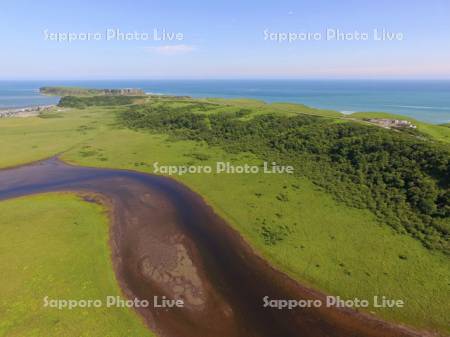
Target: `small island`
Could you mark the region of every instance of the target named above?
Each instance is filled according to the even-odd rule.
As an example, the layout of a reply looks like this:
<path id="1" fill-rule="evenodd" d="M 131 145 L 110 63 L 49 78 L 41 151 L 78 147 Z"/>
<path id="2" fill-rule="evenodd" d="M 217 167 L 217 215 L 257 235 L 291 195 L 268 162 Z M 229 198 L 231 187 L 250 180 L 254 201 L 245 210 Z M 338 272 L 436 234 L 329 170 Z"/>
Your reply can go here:
<path id="1" fill-rule="evenodd" d="M 144 96 L 145 92 L 143 90 L 135 88 L 108 89 L 91 89 L 76 87 L 70 87 L 46 86 L 39 89 L 40 93 L 44 95 L 55 96 Z"/>

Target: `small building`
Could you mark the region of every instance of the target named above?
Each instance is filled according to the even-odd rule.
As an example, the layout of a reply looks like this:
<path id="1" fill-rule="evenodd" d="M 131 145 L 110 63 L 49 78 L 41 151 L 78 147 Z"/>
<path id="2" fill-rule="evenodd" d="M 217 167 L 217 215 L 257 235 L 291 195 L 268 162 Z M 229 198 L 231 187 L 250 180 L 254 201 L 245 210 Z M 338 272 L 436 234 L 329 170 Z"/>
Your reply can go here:
<path id="1" fill-rule="evenodd" d="M 417 127 L 410 122 L 411 121 L 394 119 L 376 118 L 372 118 L 370 119 L 364 119 L 367 121 L 385 128 L 411 128 L 415 129 Z"/>

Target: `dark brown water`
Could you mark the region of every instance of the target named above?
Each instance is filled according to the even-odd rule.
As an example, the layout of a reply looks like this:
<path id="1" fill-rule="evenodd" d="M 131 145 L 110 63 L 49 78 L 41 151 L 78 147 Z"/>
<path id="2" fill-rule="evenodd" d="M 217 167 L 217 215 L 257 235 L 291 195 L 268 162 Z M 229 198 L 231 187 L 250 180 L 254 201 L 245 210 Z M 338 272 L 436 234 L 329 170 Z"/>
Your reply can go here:
<path id="1" fill-rule="evenodd" d="M 302 337 L 337 336 L 344 337 L 359 336 L 364 337 L 427 336 L 402 327 L 386 323 L 348 309 L 322 308 L 284 309 L 264 308 L 263 296 L 273 299 L 325 299 L 325 295 L 302 286 L 271 267 L 251 250 L 238 233 L 233 230 L 197 195 L 179 183 L 167 178 L 129 171 L 68 166 L 56 158 L 12 169 L 0 170 L 0 200 L 38 193 L 54 191 L 74 191 L 82 194 L 94 193 L 110 206 L 111 218 L 111 237 L 112 257 L 117 278 L 127 298 L 148 299 L 151 304 L 148 308 L 137 309 L 149 326 L 161 336 L 178 337 Z M 184 308 L 155 308 L 153 304 L 154 296 L 184 300 Z"/>

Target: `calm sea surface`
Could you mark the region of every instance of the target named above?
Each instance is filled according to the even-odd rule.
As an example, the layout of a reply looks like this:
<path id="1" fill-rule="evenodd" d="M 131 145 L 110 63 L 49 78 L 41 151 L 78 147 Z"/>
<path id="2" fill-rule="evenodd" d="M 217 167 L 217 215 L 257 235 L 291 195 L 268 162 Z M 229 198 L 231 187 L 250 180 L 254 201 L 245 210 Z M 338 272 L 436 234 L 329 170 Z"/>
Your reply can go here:
<path id="1" fill-rule="evenodd" d="M 79 86 L 97 88 L 118 88 L 131 87 L 140 88 L 149 93 L 155 93 L 179 95 L 187 95 L 195 97 L 214 97 L 235 98 L 244 97 L 258 99 L 270 102 L 286 102 L 301 103 L 314 107 L 336 110 L 345 113 L 360 111 L 379 111 L 400 114 L 435 124 L 450 122 L 450 81 L 395 81 L 329 80 L 154 80 L 116 80 L 114 81 L 30 81 L 0 82 L 0 109 L 15 107 L 52 104 L 57 102 L 59 98 L 42 96 L 38 91 L 39 87 L 49 85 Z"/>

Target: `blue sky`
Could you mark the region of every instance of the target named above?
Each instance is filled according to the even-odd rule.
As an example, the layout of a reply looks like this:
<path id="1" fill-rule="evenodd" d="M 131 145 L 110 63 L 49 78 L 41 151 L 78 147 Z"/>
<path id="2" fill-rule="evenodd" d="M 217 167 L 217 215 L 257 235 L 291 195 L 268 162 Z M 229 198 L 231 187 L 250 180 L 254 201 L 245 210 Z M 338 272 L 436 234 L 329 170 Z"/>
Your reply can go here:
<path id="1" fill-rule="evenodd" d="M 422 0 L 298 1 L 111 1 L 37 1 L 3 0 L 0 5 L 0 79 L 129 79 L 174 78 L 434 78 L 450 79 L 450 0 Z M 122 41 L 101 39 L 88 41 L 57 42 L 46 39 L 45 33 L 106 33 L 107 28 L 118 29 L 123 32 L 141 32 L 153 34 L 155 28 L 161 36 L 163 28 L 170 33 L 183 33 L 183 39 L 175 41 Z M 348 33 L 368 33 L 368 41 L 339 41 L 326 39 L 326 29 Z M 279 33 L 321 33 L 321 40 L 281 42 L 273 39 Z M 373 29 L 402 34 L 403 38 L 392 41 L 374 41 Z M 265 39 L 264 31 L 271 33 L 272 39 Z"/>

